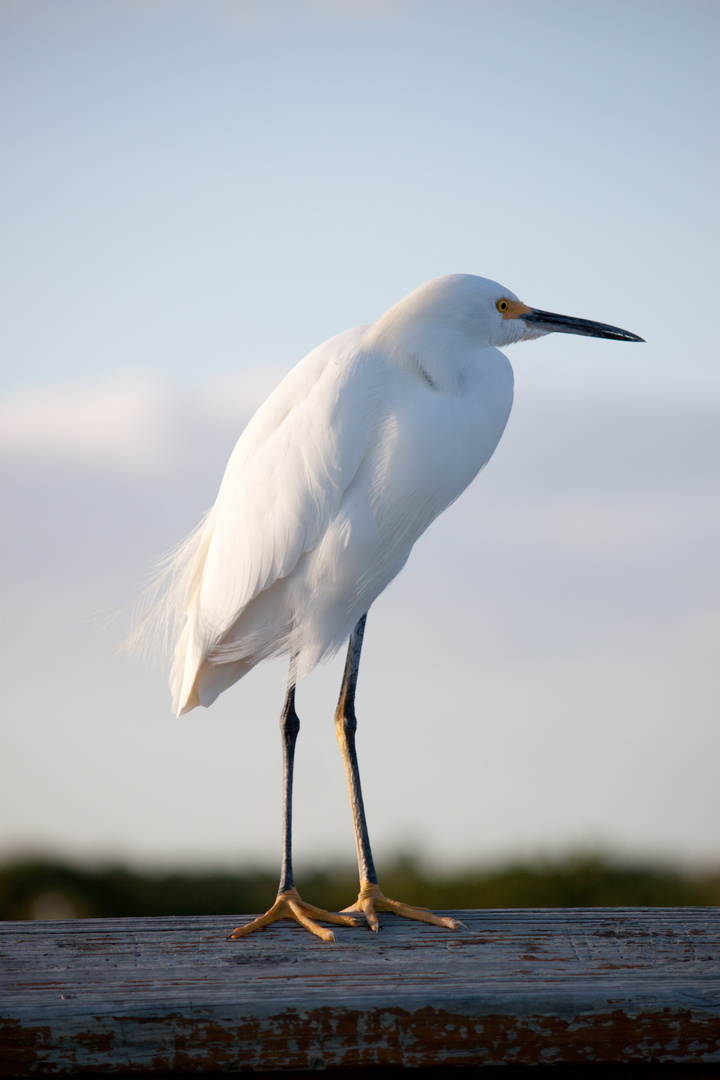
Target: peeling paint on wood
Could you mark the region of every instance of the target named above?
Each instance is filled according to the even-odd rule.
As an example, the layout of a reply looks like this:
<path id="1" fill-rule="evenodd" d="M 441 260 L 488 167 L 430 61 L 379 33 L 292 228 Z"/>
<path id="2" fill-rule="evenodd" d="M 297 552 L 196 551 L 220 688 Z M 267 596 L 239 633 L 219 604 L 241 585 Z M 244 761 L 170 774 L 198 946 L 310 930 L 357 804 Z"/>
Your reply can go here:
<path id="1" fill-rule="evenodd" d="M 385 915 L 379 936 L 362 929 L 336 928 L 336 945 L 322 944 L 297 926 L 284 923 L 240 941 L 226 941 L 233 917 L 101 920 L 0 924 L 0 1076 L 28 1076 L 141 1071 L 147 1073 L 487 1065 L 657 1063 L 720 1064 L 720 910 L 703 908 L 451 912 L 468 926 L 455 934 Z"/>

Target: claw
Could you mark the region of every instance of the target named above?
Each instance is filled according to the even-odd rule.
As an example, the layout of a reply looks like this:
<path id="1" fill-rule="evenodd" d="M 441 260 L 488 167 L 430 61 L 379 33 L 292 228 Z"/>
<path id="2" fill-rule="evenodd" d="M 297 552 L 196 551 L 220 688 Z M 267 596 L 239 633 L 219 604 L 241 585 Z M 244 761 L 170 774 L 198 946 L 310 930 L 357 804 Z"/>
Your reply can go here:
<path id="1" fill-rule="evenodd" d="M 297 922 L 313 934 L 328 942 L 336 941 L 334 933 L 318 924 L 317 918 L 337 925 L 357 927 L 357 921 L 347 915 L 331 913 L 301 900 L 297 890 L 293 888 L 280 894 L 270 909 L 263 915 L 242 926 L 235 928 L 227 940 L 236 940 L 281 919 L 290 919 Z"/>
<path id="2" fill-rule="evenodd" d="M 449 929 L 456 930 L 463 924 L 451 918 L 438 916 L 425 908 L 408 905 L 385 897 L 381 892 L 378 885 L 363 880 L 356 903 L 342 910 L 347 912 L 363 913 L 372 931 L 377 932 L 380 926 L 376 910 L 390 912 L 399 916 Z"/>

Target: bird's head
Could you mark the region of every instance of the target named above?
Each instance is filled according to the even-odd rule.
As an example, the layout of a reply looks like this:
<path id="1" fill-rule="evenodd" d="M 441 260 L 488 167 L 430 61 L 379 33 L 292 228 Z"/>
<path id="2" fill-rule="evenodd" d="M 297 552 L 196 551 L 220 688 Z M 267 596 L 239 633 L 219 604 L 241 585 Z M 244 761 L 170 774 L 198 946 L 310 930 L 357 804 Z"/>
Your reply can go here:
<path id="1" fill-rule="evenodd" d="M 494 307 L 500 319 L 495 318 L 500 340 L 498 344 L 508 344 L 521 340 L 528 340 L 556 332 L 612 339 L 612 340 L 642 342 L 644 339 L 632 333 L 611 325 L 575 317 L 556 314 L 528 306 L 512 294 L 493 283 L 486 283 L 494 286 Z"/>
<path id="2" fill-rule="evenodd" d="M 442 352 L 453 347 L 476 349 L 492 346 L 499 347 L 557 332 L 606 338 L 623 341 L 643 341 L 636 335 L 611 325 L 557 314 L 534 308 L 524 303 L 513 293 L 496 282 L 473 275 L 455 274 L 434 279 L 419 287 L 394 306 L 374 325 L 373 330 L 389 345 L 393 340 L 403 348 L 421 354 L 430 349 Z"/>

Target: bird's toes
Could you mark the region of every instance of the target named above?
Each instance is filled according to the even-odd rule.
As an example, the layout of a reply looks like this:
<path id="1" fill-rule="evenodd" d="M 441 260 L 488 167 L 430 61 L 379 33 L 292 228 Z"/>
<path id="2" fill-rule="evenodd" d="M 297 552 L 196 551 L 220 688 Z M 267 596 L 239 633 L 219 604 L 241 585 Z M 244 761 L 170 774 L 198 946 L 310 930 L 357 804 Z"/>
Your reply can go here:
<path id="1" fill-rule="evenodd" d="M 228 937 L 227 940 L 235 940 L 248 935 L 255 930 L 260 929 L 263 924 L 258 918 L 249 923 L 239 927 L 236 927 Z"/>
<path id="2" fill-rule="evenodd" d="M 364 917 L 365 921 L 372 931 L 377 933 L 380 927 L 379 920 L 377 916 L 373 902 L 369 897 L 365 897 L 361 894 L 355 903 L 341 910 L 341 914 L 351 913 L 358 916 Z M 353 924 L 358 925 L 355 919 Z"/>
<path id="3" fill-rule="evenodd" d="M 315 920 L 328 921 L 336 925 L 354 927 L 358 925 L 357 920 L 350 915 L 342 912 L 338 913 L 334 913 L 303 902 L 302 909 L 306 915 Z M 345 909 L 346 911 L 351 909 Z"/>
<path id="4" fill-rule="evenodd" d="M 373 904 L 370 902 L 366 902 L 364 906 L 364 912 L 365 918 L 371 930 L 376 934 L 380 928 L 380 923 Z"/>

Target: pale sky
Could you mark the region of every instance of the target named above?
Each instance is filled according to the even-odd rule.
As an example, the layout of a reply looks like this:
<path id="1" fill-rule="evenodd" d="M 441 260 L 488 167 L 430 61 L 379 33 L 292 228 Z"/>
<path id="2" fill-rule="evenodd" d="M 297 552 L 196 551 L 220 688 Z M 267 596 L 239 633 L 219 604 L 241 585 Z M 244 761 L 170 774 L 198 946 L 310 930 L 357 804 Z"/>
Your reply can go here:
<path id="1" fill-rule="evenodd" d="M 369 321 L 426 279 L 457 270 L 489 276 L 538 307 L 620 325 L 648 339 L 642 346 L 555 335 L 507 350 L 516 372 L 516 405 L 503 441 L 485 473 L 418 544 L 405 570 L 370 611 L 358 698 L 360 763 L 377 862 L 409 849 L 448 866 L 597 847 L 632 857 L 720 864 L 719 593 L 720 367 L 714 327 L 718 290 L 718 5 L 710 2 L 552 2 L 183 0 L 3 0 L 0 4 L 2 112 L 0 456 L 2 508 L 2 757 L 0 761 L 0 857 L 29 850 L 80 858 L 119 858 L 146 865 L 276 865 L 279 861 L 281 664 L 259 668 L 208 709 L 174 720 L 164 672 L 110 657 L 124 630 L 96 633 L 92 616 L 133 598 L 151 561 L 178 542 L 213 501 L 228 453 L 254 407 L 304 352 L 341 329 Z M 355 849 L 332 719 L 342 664 L 323 666 L 300 688 L 295 831 L 298 865 L 352 860 Z"/>

